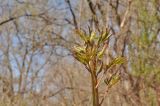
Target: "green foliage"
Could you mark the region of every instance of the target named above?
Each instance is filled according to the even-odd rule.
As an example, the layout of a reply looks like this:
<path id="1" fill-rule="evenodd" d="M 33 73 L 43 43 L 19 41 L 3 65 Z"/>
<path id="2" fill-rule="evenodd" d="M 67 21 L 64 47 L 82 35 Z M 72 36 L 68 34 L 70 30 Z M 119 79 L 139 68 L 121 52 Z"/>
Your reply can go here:
<path id="1" fill-rule="evenodd" d="M 91 32 L 89 36 L 84 33 L 81 31 L 76 31 L 83 43 L 83 44 L 79 46 L 75 46 L 73 50 L 73 54 L 75 58 L 76 59 L 81 63 L 85 65 L 86 69 L 90 72 L 92 80 L 92 92 L 93 102 L 93 106 L 97 106 L 99 104 L 98 87 L 98 75 L 103 72 L 104 75 L 110 67 L 111 68 L 115 66 L 115 65 L 119 65 L 123 63 L 125 59 L 122 57 L 118 57 L 114 59 L 108 64 L 105 63 L 103 58 L 105 54 L 106 49 L 108 49 L 108 45 L 106 41 L 109 39 L 110 35 L 108 31 L 105 32 L 100 35 L 96 35 L 96 33 L 95 32 Z M 104 80 L 104 81 L 109 88 L 110 88 L 118 82 L 120 78 L 117 74 L 117 73 L 113 72 L 115 73 L 111 75 L 108 80 Z"/>
<path id="2" fill-rule="evenodd" d="M 89 36 L 85 35 L 86 34 L 81 31 L 77 31 L 78 34 L 81 39 L 81 40 L 85 43 L 80 46 L 75 46 L 73 50 L 74 57 L 80 62 L 84 64 L 85 65 L 89 65 L 89 61 L 91 61 L 95 59 L 96 60 L 97 60 L 101 61 L 103 57 L 105 54 L 106 48 L 107 50 L 108 44 L 106 42 L 109 38 L 110 37 L 109 32 L 104 32 L 102 35 L 96 36 L 96 33 L 94 32 L 92 32 Z M 121 64 L 123 63 L 125 59 L 122 57 L 118 57 L 114 59 L 106 66 L 111 67 L 117 64 Z"/>
<path id="3" fill-rule="evenodd" d="M 111 67 L 112 67 L 118 64 L 121 64 L 125 62 L 125 58 L 121 57 L 116 57 L 118 58 L 114 58 L 107 66 L 108 68 Z"/>
<path id="4" fill-rule="evenodd" d="M 138 11 L 138 19 L 140 20 L 138 24 L 139 24 L 140 28 L 139 33 L 136 32 L 135 34 L 137 34 L 131 37 L 132 41 L 129 48 L 131 75 L 133 75 L 134 78 L 139 78 L 143 81 L 138 83 L 144 84 L 142 89 L 141 92 L 144 91 L 144 97 L 141 97 L 142 100 L 146 99 L 146 100 L 149 104 L 147 105 L 156 106 L 159 104 L 156 104 L 156 94 L 154 93 L 158 92 L 154 89 L 153 90 L 153 86 L 156 88 L 160 83 L 160 65 L 159 67 L 160 59 L 160 52 L 159 48 L 160 44 L 158 37 L 158 29 L 160 24 L 157 17 L 156 12 L 156 6 L 154 6 L 155 0 L 149 1 L 149 2 L 137 0 L 138 6 L 139 6 Z M 148 4 L 153 7 L 152 8 L 148 8 L 146 5 Z M 153 9 L 151 10 L 148 9 Z"/>
<path id="5" fill-rule="evenodd" d="M 117 83 L 118 83 L 119 79 L 120 81 L 120 76 L 116 75 L 114 76 L 113 76 L 109 84 L 109 87 L 111 87 Z"/>

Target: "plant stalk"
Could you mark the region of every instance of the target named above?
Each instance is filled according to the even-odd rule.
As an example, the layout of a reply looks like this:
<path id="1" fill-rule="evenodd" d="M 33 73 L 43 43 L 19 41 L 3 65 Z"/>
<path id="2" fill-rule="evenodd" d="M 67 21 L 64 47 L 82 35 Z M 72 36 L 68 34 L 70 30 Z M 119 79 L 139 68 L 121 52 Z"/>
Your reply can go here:
<path id="1" fill-rule="evenodd" d="M 96 74 L 91 73 L 93 74 L 91 75 L 92 81 L 92 94 L 93 102 L 93 106 L 100 106 L 99 103 L 99 99 L 98 90 L 98 86 L 96 89 L 97 82 L 97 78 Z"/>

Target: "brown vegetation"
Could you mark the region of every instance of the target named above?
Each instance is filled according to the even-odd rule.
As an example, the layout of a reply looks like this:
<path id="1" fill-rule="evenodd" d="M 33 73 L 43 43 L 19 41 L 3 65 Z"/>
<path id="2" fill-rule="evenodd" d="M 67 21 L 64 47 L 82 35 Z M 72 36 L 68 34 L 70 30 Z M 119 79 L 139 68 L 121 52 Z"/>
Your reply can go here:
<path id="1" fill-rule="evenodd" d="M 120 106 L 118 105 L 127 106 L 160 106 L 160 46 L 160 0 L 0 0 L 0 86 L 0 106 L 92 106 Z M 125 57 L 125 61 L 122 65 L 122 63 Z"/>

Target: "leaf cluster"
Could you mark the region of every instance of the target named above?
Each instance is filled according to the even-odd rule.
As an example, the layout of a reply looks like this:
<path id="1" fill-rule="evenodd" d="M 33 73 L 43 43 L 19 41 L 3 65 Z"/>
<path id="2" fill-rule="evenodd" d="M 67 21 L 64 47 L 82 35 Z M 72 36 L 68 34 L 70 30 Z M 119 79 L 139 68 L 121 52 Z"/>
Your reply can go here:
<path id="1" fill-rule="evenodd" d="M 73 54 L 76 60 L 77 59 L 80 63 L 84 64 L 87 69 L 91 74 L 96 73 L 97 76 L 102 72 L 106 73 L 107 71 L 108 70 L 118 64 L 122 64 L 125 60 L 123 57 L 119 57 L 115 58 L 108 64 L 107 65 L 104 61 L 104 56 L 108 47 L 108 41 L 111 35 L 109 32 L 109 30 L 107 30 L 101 34 L 99 35 L 98 36 L 95 32 L 91 32 L 88 36 L 87 34 L 79 30 L 75 32 L 79 35 L 79 36 L 82 41 L 82 44 L 78 46 L 75 46 L 73 50 Z M 116 74 L 116 77 L 115 74 L 113 78 L 113 75 L 110 79 L 110 82 L 118 82 L 119 78 Z M 111 80 L 113 79 L 114 81 Z"/>

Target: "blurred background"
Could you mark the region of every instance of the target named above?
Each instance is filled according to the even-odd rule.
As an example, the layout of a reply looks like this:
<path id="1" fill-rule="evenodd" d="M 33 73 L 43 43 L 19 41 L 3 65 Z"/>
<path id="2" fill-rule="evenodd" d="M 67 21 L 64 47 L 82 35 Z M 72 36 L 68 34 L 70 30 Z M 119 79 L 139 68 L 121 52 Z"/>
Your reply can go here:
<path id="1" fill-rule="evenodd" d="M 82 30 L 88 33 L 88 31 L 102 32 L 105 28 L 109 28 L 112 34 L 112 35 L 108 41 L 109 45 L 107 54 L 105 59 L 109 61 L 115 57 L 120 56 L 124 56 L 127 60 L 127 62 L 119 67 L 121 79 L 115 86 L 110 89 L 104 101 L 103 106 L 160 106 L 160 0 L 0 0 L 0 106 L 91 106 L 92 101 L 91 94 L 90 74 L 86 71 L 85 67 L 76 60 L 74 58 L 71 51 L 73 46 L 80 42 L 78 37 L 75 33 L 75 30 Z M 99 92 L 100 96 L 104 93 L 103 86 Z"/>

